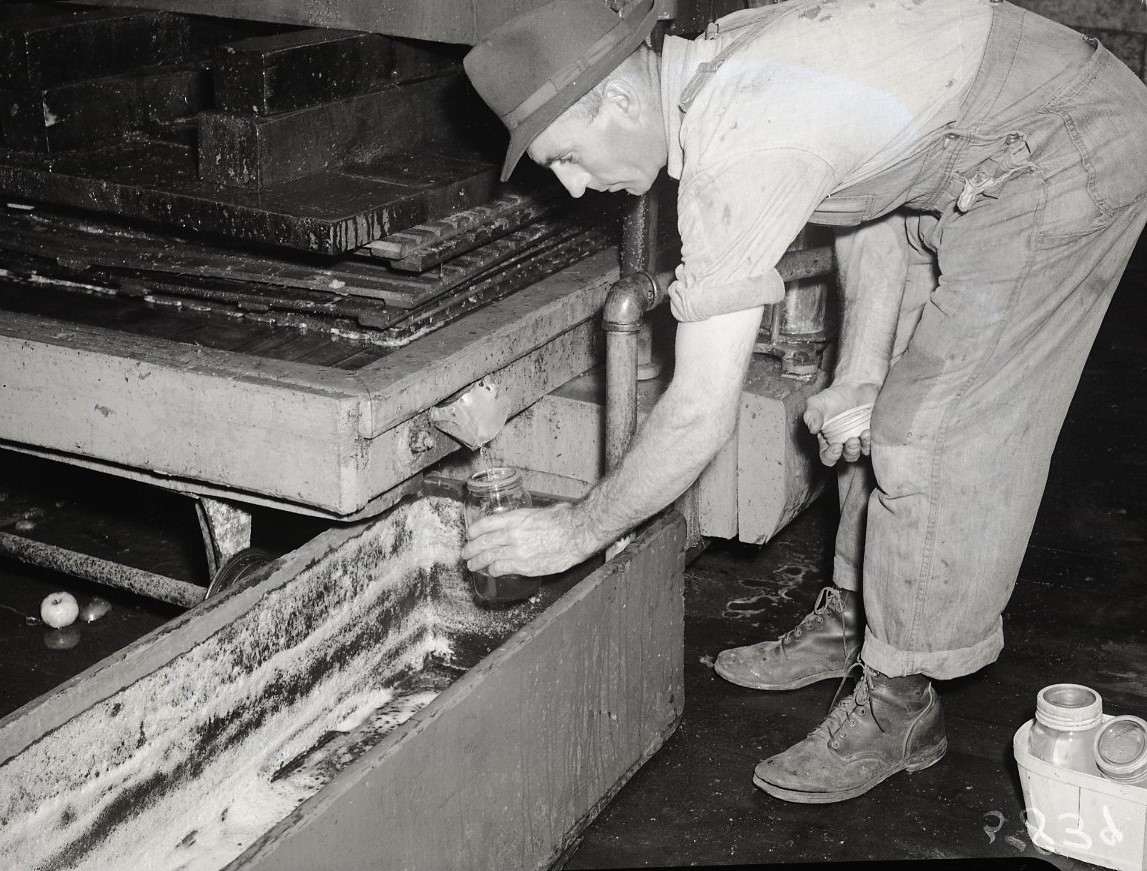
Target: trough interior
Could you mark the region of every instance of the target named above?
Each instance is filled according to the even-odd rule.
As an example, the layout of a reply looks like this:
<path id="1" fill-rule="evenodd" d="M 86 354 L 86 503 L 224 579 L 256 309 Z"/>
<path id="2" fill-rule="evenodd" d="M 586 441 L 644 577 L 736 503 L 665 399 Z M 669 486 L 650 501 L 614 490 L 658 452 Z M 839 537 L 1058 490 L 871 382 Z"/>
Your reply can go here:
<path id="1" fill-rule="evenodd" d="M 472 598 L 459 557 L 463 534 L 461 504 L 450 496 L 434 495 L 403 503 L 385 517 L 351 529 L 327 533 L 305 547 L 317 555 L 299 571 L 285 565 L 226 594 L 250 596 L 252 604 L 220 628 L 141 678 L 92 704 L 0 764 L 0 867 L 216 869 L 225 865 L 391 731 L 432 702 L 435 697 L 578 580 L 567 576 L 543 587 L 543 593 L 518 606 L 497 611 L 480 607 Z"/>

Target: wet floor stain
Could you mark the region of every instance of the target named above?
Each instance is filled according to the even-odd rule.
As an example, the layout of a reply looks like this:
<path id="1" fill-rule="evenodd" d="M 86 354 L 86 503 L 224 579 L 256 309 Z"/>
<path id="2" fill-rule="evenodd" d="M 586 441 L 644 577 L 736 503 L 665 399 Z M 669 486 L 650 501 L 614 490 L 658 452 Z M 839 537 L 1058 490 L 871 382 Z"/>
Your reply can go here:
<path id="1" fill-rule="evenodd" d="M 794 602 L 794 592 L 807 583 L 823 580 L 823 574 L 814 563 L 805 561 L 784 564 L 771 571 L 767 577 L 743 577 L 737 579 L 738 584 L 756 592 L 751 595 L 734 598 L 727 602 L 722 616 L 730 618 L 755 618 L 767 613 L 771 613 L 779 606 Z"/>

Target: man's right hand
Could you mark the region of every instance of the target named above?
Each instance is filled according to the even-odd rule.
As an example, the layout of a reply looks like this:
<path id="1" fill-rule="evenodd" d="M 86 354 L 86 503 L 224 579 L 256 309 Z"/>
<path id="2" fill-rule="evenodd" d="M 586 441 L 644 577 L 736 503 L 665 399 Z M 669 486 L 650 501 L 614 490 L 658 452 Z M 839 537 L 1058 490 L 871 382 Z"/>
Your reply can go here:
<path id="1" fill-rule="evenodd" d="M 824 422 L 835 416 L 858 406 L 874 403 L 880 388 L 880 384 L 838 382 L 808 399 L 803 419 L 810 432 L 817 436 L 821 462 L 828 466 L 834 465 L 842 458 L 848 462 L 855 462 L 862 456 L 869 456 L 871 448 L 871 434 L 867 429 L 858 437 L 834 444 L 827 441 L 821 432 Z"/>

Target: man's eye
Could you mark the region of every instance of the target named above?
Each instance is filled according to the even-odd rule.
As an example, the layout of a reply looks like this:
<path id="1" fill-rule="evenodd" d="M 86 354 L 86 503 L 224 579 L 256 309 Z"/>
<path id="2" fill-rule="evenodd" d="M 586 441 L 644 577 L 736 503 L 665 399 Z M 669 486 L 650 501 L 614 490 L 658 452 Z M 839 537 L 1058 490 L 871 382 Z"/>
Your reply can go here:
<path id="1" fill-rule="evenodd" d="M 556 163 L 565 164 L 570 164 L 574 162 L 573 154 L 565 154 L 557 158 Z"/>

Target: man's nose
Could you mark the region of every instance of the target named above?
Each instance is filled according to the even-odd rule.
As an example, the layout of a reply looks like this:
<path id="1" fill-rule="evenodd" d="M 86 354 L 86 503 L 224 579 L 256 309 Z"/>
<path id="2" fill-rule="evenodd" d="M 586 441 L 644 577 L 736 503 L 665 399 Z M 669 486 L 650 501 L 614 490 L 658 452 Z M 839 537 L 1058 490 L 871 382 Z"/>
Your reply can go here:
<path id="1" fill-rule="evenodd" d="M 582 169 L 562 164 L 554 164 L 551 168 L 561 184 L 565 187 L 573 198 L 580 198 L 586 190 L 589 179 L 589 175 Z"/>

